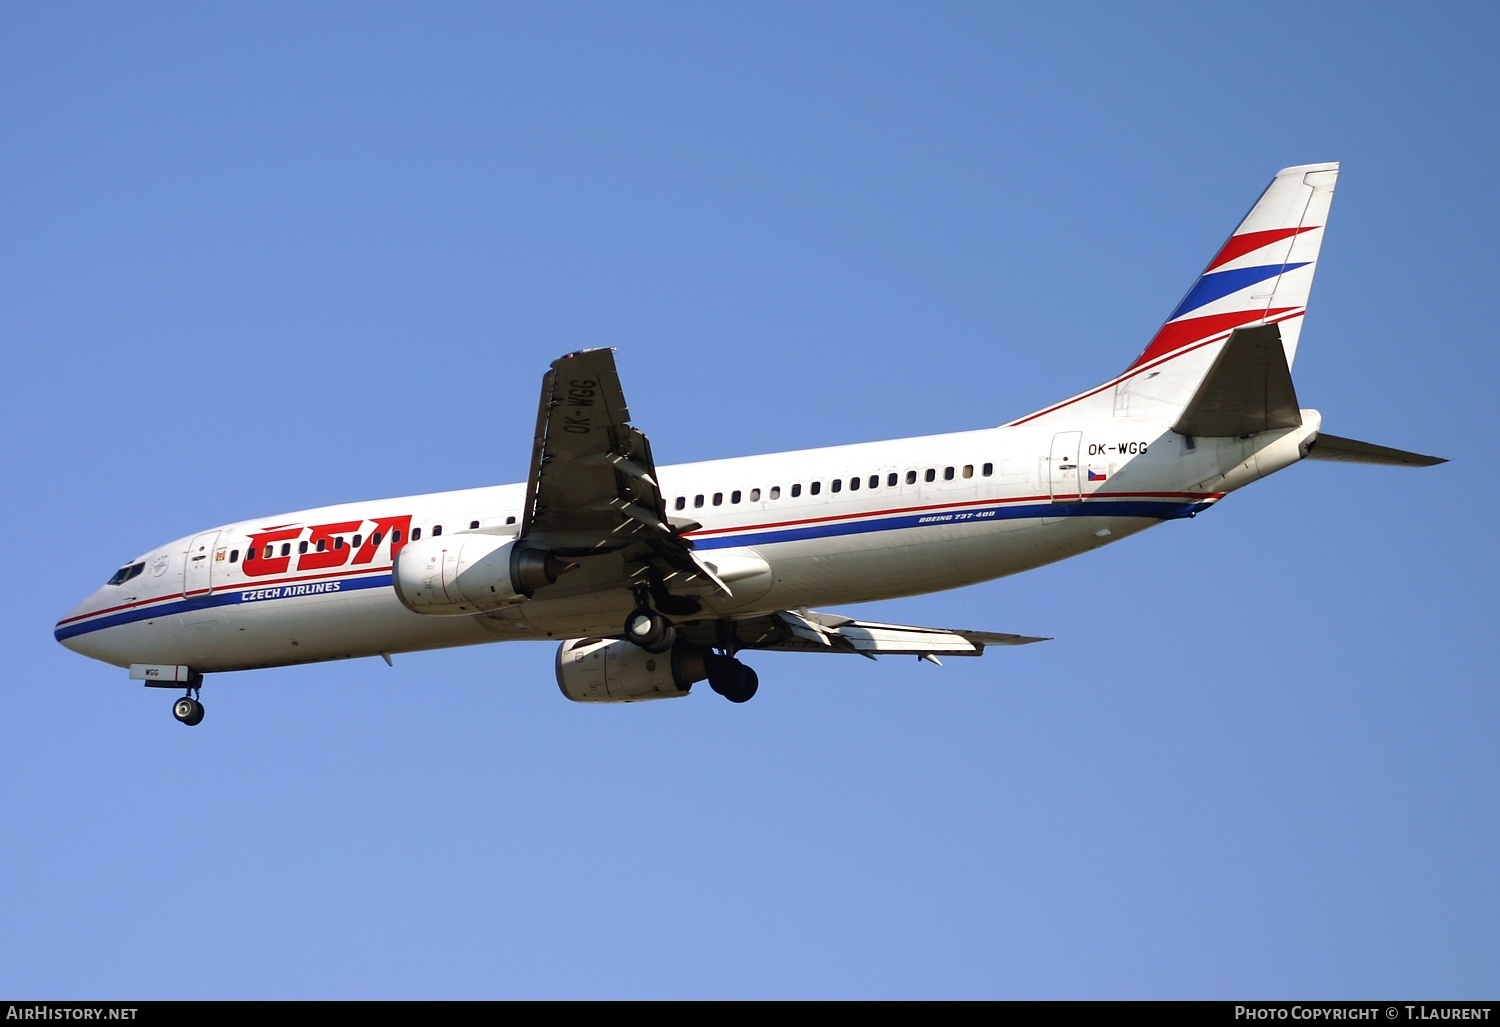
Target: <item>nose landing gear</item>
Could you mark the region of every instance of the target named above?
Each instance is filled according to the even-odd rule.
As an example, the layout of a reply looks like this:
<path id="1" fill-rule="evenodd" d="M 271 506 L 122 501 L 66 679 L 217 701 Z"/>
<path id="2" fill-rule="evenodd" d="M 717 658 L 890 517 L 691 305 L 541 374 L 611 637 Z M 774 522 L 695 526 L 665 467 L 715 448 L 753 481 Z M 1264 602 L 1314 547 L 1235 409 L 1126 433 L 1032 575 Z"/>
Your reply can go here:
<path id="1" fill-rule="evenodd" d="M 204 707 L 196 697 L 198 689 L 190 689 L 189 694 L 176 700 L 173 706 L 173 716 L 180 722 L 188 726 L 195 726 L 203 720 L 204 714 Z"/>

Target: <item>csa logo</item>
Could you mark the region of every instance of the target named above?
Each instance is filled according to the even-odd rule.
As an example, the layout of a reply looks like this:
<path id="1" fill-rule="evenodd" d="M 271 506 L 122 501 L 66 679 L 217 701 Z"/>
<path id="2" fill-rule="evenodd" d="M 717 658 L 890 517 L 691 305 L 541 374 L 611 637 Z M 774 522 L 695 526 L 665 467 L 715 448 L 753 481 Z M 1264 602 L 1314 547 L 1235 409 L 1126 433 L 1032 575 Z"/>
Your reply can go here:
<path id="1" fill-rule="evenodd" d="M 170 564 L 170 557 L 166 554 L 159 554 L 152 563 L 152 575 L 155 577 L 161 577 L 166 571 Z"/>
<path id="2" fill-rule="evenodd" d="M 309 526 L 283 526 L 250 534 L 249 550 L 258 556 L 248 556 L 240 568 L 248 576 L 266 576 L 288 573 L 295 558 L 297 571 L 322 570 L 349 565 L 357 566 L 371 564 L 382 541 L 389 538 L 391 560 L 403 548 L 410 534 L 411 515 L 396 516 Z M 344 544 L 344 537 L 358 532 L 363 536 L 359 549 Z M 282 545 L 282 555 L 277 555 L 277 544 L 297 542 L 294 557 L 291 545 Z"/>

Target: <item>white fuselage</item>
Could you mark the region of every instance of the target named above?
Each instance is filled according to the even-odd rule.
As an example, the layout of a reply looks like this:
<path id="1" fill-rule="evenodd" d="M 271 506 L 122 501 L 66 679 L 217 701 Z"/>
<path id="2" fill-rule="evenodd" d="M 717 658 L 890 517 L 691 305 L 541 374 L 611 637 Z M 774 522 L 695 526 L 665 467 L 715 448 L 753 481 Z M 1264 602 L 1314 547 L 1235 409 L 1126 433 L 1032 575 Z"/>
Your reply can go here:
<path id="1" fill-rule="evenodd" d="M 1303 427 L 1244 439 L 1183 439 L 1158 418 L 1092 418 L 661 467 L 657 475 L 670 519 L 702 525 L 686 534 L 733 592 L 698 594 L 706 617 L 740 617 L 780 610 L 899 597 L 961 586 L 1016 573 L 1099 547 L 1160 522 L 1197 513 L 1230 491 L 1299 459 L 1321 418 L 1305 410 Z M 610 556 L 591 557 L 533 598 L 480 615 L 444 616 L 415 613 L 400 602 L 391 584 L 394 553 L 413 539 L 473 532 L 513 535 L 523 521 L 524 483 L 317 508 L 224 525 L 160 546 L 135 560 L 143 569 L 119 584 L 102 586 L 58 624 L 55 635 L 69 648 L 112 664 L 183 664 L 198 672 L 240 670 L 515 639 L 617 636 L 634 602 L 628 590 L 596 586 L 619 578 Z"/>

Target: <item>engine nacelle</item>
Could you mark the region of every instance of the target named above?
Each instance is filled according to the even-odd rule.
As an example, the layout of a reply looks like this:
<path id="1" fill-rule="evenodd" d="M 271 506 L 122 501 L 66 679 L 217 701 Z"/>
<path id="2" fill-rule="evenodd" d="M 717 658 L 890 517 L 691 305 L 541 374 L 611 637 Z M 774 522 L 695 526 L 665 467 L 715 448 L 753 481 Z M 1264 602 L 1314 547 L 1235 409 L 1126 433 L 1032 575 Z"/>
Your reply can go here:
<path id="1" fill-rule="evenodd" d="M 545 552 L 518 545 L 515 539 L 485 534 L 456 534 L 446 537 L 435 537 L 408 544 L 399 551 L 393 567 L 393 586 L 400 601 L 415 613 L 442 615 L 471 615 L 528 599 L 535 590 L 555 581 L 570 565 Z"/>
<path id="2" fill-rule="evenodd" d="M 556 676 L 562 694 L 570 700 L 585 703 L 621 703 L 686 696 L 692 684 L 707 677 L 705 658 L 709 652 L 706 648 L 679 641 L 668 653 L 652 654 L 627 641 L 602 639 L 571 639 L 559 646 L 556 661 Z"/>

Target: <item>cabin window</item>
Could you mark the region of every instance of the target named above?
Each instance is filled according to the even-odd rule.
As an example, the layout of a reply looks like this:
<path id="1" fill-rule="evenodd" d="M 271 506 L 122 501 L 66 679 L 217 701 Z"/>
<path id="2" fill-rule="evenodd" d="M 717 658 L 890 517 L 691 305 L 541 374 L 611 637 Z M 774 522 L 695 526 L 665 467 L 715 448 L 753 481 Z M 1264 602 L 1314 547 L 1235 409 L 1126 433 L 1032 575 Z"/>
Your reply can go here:
<path id="1" fill-rule="evenodd" d="M 268 543 L 264 548 L 262 555 L 264 559 L 271 559 L 274 555 L 274 545 Z"/>
<path id="2" fill-rule="evenodd" d="M 821 482 L 815 481 L 809 484 L 809 491 L 811 495 L 818 495 L 821 490 Z"/>
<path id="3" fill-rule="evenodd" d="M 699 494 L 694 496 L 694 508 L 700 508 L 704 506 L 705 498 L 702 494 Z"/>
<path id="4" fill-rule="evenodd" d="M 305 554 L 308 549 L 308 540 L 299 541 L 298 550 L 299 554 Z"/>
<path id="5" fill-rule="evenodd" d="M 874 489 L 878 487 L 880 479 L 878 475 L 869 475 L 868 488 Z"/>
<path id="6" fill-rule="evenodd" d="M 239 550 L 233 548 L 230 553 L 230 561 L 232 564 L 238 562 L 239 554 Z"/>
<path id="7" fill-rule="evenodd" d="M 393 546 L 401 542 L 401 533 L 400 529 L 393 529 L 390 538 Z"/>
<path id="8" fill-rule="evenodd" d="M 962 474 L 963 478 L 968 479 L 973 477 L 973 472 L 974 470 L 973 465 L 965 465 L 962 470 Z"/>
<path id="9" fill-rule="evenodd" d="M 355 534 L 351 541 L 351 547 L 356 548 L 360 547 L 362 540 L 362 534 Z"/>
<path id="10" fill-rule="evenodd" d="M 982 475 L 986 477 L 992 476 L 993 472 L 993 463 L 987 462 L 982 465 Z"/>
<path id="11" fill-rule="evenodd" d="M 281 549 L 281 556 L 286 556 L 290 555 L 290 550 L 291 548 L 290 543 L 283 543 Z"/>
<path id="12" fill-rule="evenodd" d="M 740 490 L 736 490 L 731 493 L 730 500 L 731 504 L 739 504 L 742 498 L 742 494 Z"/>
<path id="13" fill-rule="evenodd" d="M 944 469 L 944 480 L 949 481 L 953 480 L 955 476 L 955 467 L 949 466 Z"/>
<path id="14" fill-rule="evenodd" d="M 842 479 L 834 479 L 830 485 L 832 493 L 839 493 L 842 489 Z M 816 486 L 813 492 L 817 491 Z"/>
<path id="15" fill-rule="evenodd" d="M 480 525 L 480 521 L 476 520 L 471 520 L 469 526 L 470 530 L 478 529 Z M 356 541 L 356 545 L 358 544 Z"/>
<path id="16" fill-rule="evenodd" d="M 256 551 L 253 547 L 246 550 L 245 561 L 246 563 L 253 562 L 256 557 Z"/>
<path id="17" fill-rule="evenodd" d="M 713 493 L 713 506 L 721 506 L 723 502 L 723 493 Z"/>
<path id="18" fill-rule="evenodd" d="M 516 517 L 513 515 L 506 517 L 506 525 L 514 524 L 516 521 Z"/>
<path id="19" fill-rule="evenodd" d="M 780 486 L 772 486 L 769 493 L 769 500 L 778 500 L 780 497 Z"/>
<path id="20" fill-rule="evenodd" d="M 441 524 L 433 526 L 432 533 L 433 537 L 441 536 L 443 532 L 443 528 Z"/>
<path id="21" fill-rule="evenodd" d="M 791 486 L 790 495 L 794 498 L 799 497 L 801 493 L 802 487 L 800 483 L 796 483 Z"/>
<path id="22" fill-rule="evenodd" d="M 680 496 L 675 499 L 674 508 L 679 511 L 684 509 L 686 504 L 686 497 Z"/>
<path id="23" fill-rule="evenodd" d="M 753 503 L 761 501 L 761 490 L 758 488 L 750 490 L 749 501 Z"/>
<path id="24" fill-rule="evenodd" d="M 935 469 L 929 468 L 924 472 L 924 482 L 934 482 L 936 479 L 936 473 Z"/>
<path id="25" fill-rule="evenodd" d="M 861 489 L 861 478 L 857 476 L 850 478 L 849 487 L 851 491 L 855 491 Z"/>
<path id="26" fill-rule="evenodd" d="M 318 538 L 315 548 L 317 552 L 324 552 L 327 547 L 327 538 Z"/>
<path id="27" fill-rule="evenodd" d="M 380 532 L 376 532 L 371 535 L 370 541 L 371 547 L 379 547 L 382 540 L 382 535 Z"/>
<path id="28" fill-rule="evenodd" d="M 914 470 L 910 470 L 906 472 L 906 484 L 910 485 L 915 483 L 917 479 L 917 472 Z"/>
<path id="29" fill-rule="evenodd" d="M 334 541 L 334 547 L 335 551 L 344 549 L 344 538 L 341 536 L 337 536 Z"/>
<path id="30" fill-rule="evenodd" d="M 420 527 L 412 528 L 410 537 L 412 542 L 420 540 L 422 532 Z M 321 550 L 321 543 L 320 548 Z"/>

